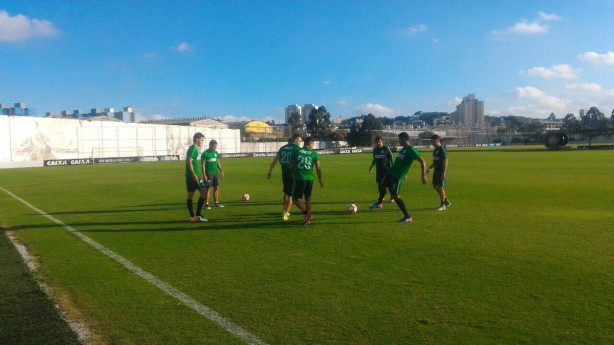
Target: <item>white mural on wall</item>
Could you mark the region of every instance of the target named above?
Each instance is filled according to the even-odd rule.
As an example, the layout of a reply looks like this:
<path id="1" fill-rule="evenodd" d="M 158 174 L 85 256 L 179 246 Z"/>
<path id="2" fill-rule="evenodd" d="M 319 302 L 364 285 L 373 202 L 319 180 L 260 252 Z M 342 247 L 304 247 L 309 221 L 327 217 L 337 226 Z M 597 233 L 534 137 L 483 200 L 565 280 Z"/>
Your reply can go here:
<path id="1" fill-rule="evenodd" d="M 193 133 L 201 132 L 205 135 L 207 142 L 211 139 L 218 140 L 226 153 L 240 152 L 240 131 L 233 129 L 215 129 L 196 127 L 113 122 L 15 116 L 0 116 L 0 162 L 20 162 L 59 159 L 72 159 L 168 155 L 179 155 L 184 158 L 188 148 L 192 143 Z"/>

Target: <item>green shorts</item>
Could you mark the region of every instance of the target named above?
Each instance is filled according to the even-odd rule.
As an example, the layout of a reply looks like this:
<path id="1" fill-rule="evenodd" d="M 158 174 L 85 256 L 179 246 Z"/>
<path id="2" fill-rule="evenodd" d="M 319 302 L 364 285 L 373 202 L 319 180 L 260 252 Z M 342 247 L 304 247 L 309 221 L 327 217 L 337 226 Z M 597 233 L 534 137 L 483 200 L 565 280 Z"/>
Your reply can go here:
<path id="1" fill-rule="evenodd" d="M 303 198 L 301 197 L 305 196 L 305 198 L 310 198 L 312 193 L 313 184 L 313 180 L 295 180 L 292 194 L 292 198 L 297 200 Z"/>
<path id="2" fill-rule="evenodd" d="M 435 186 L 444 187 L 446 182 L 446 178 L 445 173 L 442 180 L 441 172 L 435 171 L 434 170 L 432 181 L 432 185 Z"/>

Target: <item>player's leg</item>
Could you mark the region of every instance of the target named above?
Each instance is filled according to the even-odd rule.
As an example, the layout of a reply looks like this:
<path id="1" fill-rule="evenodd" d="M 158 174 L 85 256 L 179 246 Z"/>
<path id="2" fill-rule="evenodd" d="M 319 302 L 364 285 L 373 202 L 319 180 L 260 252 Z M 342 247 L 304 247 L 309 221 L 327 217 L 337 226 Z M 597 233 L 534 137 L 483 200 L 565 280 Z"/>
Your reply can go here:
<path id="1" fill-rule="evenodd" d="M 292 197 L 293 185 L 294 185 L 292 177 L 290 173 L 283 173 L 282 176 L 284 199 L 282 219 L 284 220 L 288 220 L 290 216 L 291 206 L 292 208 Z"/>
<path id="2" fill-rule="evenodd" d="M 213 192 L 214 204 L 215 207 L 224 207 L 223 205 L 219 203 L 219 176 L 216 174 L 211 177 L 211 184 L 213 188 Z"/>
<path id="3" fill-rule="evenodd" d="M 200 188 L 199 187 L 197 183 L 192 179 L 190 178 L 186 178 L 186 191 L 187 189 L 186 204 L 187 208 L 190 215 L 190 219 L 192 222 L 196 222 L 197 220 L 194 213 L 193 206 L 193 198 L 195 191 Z"/>
<path id="4" fill-rule="evenodd" d="M 204 188 L 200 188 L 199 190 L 200 194 L 197 205 L 197 208 L 196 217 L 201 217 L 201 213 L 203 206 L 205 202 L 204 192 Z"/>
<path id="5" fill-rule="evenodd" d="M 311 197 L 313 186 L 313 182 L 312 180 L 310 181 L 305 181 L 305 187 L 304 194 L 305 196 L 304 225 L 306 225 L 310 224 L 312 217 L 311 206 L 312 208 Z"/>
<path id="6" fill-rule="evenodd" d="M 379 196 L 377 201 L 371 206 L 369 208 L 373 210 L 376 209 L 380 209 L 384 206 L 382 206 L 383 200 L 386 194 L 386 187 L 388 183 L 388 180 L 386 176 L 377 176 L 376 181 L 378 186 Z"/>
<path id="7" fill-rule="evenodd" d="M 295 181 L 293 189 L 292 198 L 292 203 L 303 213 L 305 213 L 305 207 L 301 201 L 300 199 L 303 197 L 304 193 L 305 181 Z"/>
<path id="8" fill-rule="evenodd" d="M 400 198 L 399 193 L 400 195 L 401 179 L 399 178 L 393 178 L 389 185 L 389 189 L 390 193 L 395 201 L 397 205 L 402 212 L 404 217 L 398 222 L 409 223 L 414 222 L 411 216 L 408 212 L 405 205 L 403 200 Z"/>

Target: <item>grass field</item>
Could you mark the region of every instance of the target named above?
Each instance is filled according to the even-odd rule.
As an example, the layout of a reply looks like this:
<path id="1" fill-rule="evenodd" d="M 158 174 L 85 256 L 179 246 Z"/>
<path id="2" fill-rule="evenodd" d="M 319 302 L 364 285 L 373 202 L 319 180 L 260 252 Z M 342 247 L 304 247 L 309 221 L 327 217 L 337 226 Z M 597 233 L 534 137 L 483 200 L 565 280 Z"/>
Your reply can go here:
<path id="1" fill-rule="evenodd" d="M 303 227 L 296 209 L 290 222 L 281 222 L 281 187 L 279 169 L 269 181 L 265 176 L 271 158 L 229 159 L 222 161 L 227 176 L 221 180 L 221 200 L 227 207 L 204 212 L 209 223 L 189 223 L 186 209 L 182 162 L 151 163 L 0 170 L 0 186 L 210 308 L 269 344 L 614 344 L 614 180 L 614 151 L 476 150 L 451 150 L 448 192 L 452 205 L 447 212 L 433 212 L 439 201 L 434 190 L 419 183 L 419 165 L 412 168 L 401 193 L 415 221 L 412 225 L 395 223 L 402 215 L 395 204 L 386 203 L 383 210 L 368 211 L 377 194 L 373 176 L 368 174 L 369 154 L 321 156 L 325 187 L 314 189 L 314 221 L 309 227 Z M 113 344 L 239 344 L 243 341 L 175 299 L 4 192 L 0 191 L 0 221 L 26 247 L 38 262 L 37 278 L 45 282 L 73 317 L 86 322 L 94 334 L 95 342 Z M 360 207 L 355 216 L 344 213 L 349 201 Z M 245 191 L 252 195 L 249 202 L 239 201 Z M 430 150 L 425 150 L 425 159 L 430 163 Z"/>

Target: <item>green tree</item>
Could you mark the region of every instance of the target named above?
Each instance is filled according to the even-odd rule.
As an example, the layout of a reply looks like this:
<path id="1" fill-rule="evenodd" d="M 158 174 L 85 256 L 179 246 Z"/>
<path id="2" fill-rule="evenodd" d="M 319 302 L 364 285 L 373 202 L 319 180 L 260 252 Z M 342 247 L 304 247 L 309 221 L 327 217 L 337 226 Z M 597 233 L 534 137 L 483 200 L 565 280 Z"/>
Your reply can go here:
<path id="1" fill-rule="evenodd" d="M 569 132 L 570 134 L 579 132 L 581 128 L 580 121 L 576 118 L 574 114 L 570 113 L 569 113 L 564 117 L 563 122 L 563 129 Z"/>
<path id="2" fill-rule="evenodd" d="M 350 145 L 355 146 L 371 146 L 373 139 L 377 136 L 377 132 L 381 132 L 383 127 L 379 119 L 371 114 L 367 114 L 363 119 L 362 123 L 359 127 L 355 125 L 352 128 L 348 137 L 348 141 Z"/>
<path id="3" fill-rule="evenodd" d="M 330 120 L 330 114 L 324 106 L 321 106 L 317 109 L 312 109 L 308 119 L 307 126 L 308 131 L 314 138 L 323 139 L 327 137 L 332 128 L 332 124 Z"/>
<path id="4" fill-rule="evenodd" d="M 591 142 L 594 137 L 602 135 L 609 135 L 609 123 L 607 119 L 603 113 L 596 107 L 591 107 L 587 113 L 581 119 L 581 130 L 584 136 L 588 138 L 590 147 Z"/>

